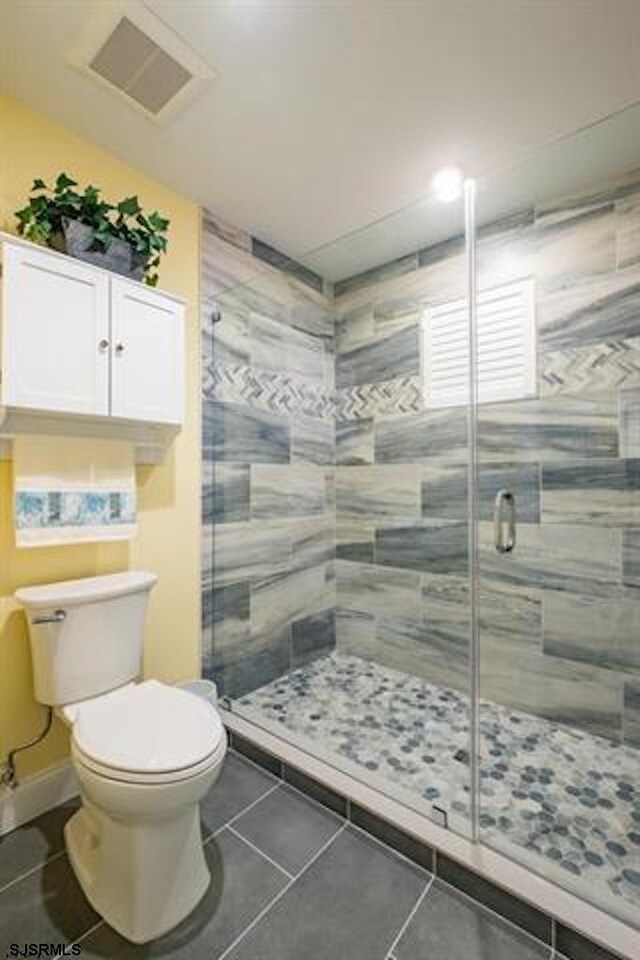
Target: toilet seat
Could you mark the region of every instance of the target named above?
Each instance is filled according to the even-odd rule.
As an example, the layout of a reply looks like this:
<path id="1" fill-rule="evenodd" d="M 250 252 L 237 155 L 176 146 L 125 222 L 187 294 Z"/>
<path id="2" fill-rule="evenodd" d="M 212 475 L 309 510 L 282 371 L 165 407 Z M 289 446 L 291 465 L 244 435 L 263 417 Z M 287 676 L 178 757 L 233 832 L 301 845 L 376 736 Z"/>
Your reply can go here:
<path id="1" fill-rule="evenodd" d="M 102 776 L 131 783 L 165 783 L 190 778 L 205 770 L 223 756 L 226 749 L 226 736 L 220 716 L 212 705 L 188 692 L 151 680 L 135 685 L 131 685 L 79 705 L 72 731 L 72 747 L 75 758 L 87 768 Z"/>

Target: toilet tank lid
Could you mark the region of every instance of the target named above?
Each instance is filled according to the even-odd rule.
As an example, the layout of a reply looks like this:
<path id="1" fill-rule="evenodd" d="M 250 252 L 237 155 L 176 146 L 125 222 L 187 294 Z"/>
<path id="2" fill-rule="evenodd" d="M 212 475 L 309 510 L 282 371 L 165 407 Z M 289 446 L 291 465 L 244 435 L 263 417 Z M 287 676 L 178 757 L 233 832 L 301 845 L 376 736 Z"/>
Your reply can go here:
<path id="1" fill-rule="evenodd" d="M 157 575 L 142 571 L 126 571 L 120 573 L 65 581 L 49 584 L 22 588 L 16 591 L 15 598 L 26 607 L 32 609 L 76 605 L 109 599 L 150 589 L 157 582 Z"/>

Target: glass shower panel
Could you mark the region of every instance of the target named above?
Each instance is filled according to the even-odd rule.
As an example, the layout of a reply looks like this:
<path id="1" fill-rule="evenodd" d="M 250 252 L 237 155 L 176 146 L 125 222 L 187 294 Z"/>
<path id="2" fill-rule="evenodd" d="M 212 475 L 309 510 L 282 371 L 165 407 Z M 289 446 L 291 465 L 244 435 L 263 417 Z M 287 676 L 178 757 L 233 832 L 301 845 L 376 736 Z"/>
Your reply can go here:
<path id="1" fill-rule="evenodd" d="M 478 184 L 478 489 L 480 677 L 480 839 L 533 869 L 636 925 L 640 914 L 640 585 L 637 548 L 640 538 L 640 109 L 634 106 Z"/>
<path id="2" fill-rule="evenodd" d="M 205 478 L 204 611 L 204 671 L 216 680 L 229 710 L 462 833 L 470 833 L 470 628 L 467 501 L 469 360 L 456 356 L 468 344 L 466 263 L 462 199 L 446 206 L 427 196 L 421 203 L 294 261 L 272 254 L 266 264 L 263 245 L 233 244 L 211 216 L 204 219 L 204 470 Z M 448 344 L 441 305 L 463 300 L 458 342 Z M 448 375 L 457 379 L 454 407 L 427 400 L 428 385 L 444 384 Z M 427 365 L 426 339 L 441 346 L 439 366 Z"/>

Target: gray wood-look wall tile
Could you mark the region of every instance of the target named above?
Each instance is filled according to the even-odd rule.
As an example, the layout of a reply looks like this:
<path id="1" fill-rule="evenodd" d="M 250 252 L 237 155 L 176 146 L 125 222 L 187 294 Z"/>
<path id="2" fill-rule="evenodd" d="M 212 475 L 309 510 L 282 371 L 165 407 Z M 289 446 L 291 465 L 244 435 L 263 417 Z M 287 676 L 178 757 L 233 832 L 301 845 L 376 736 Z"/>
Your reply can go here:
<path id="1" fill-rule="evenodd" d="M 222 402 L 207 402 L 203 408 L 203 457 L 216 462 L 233 461 L 245 463 L 277 463 L 288 462 L 290 458 L 290 427 L 285 419 L 255 408 Z"/>
<path id="2" fill-rule="evenodd" d="M 375 517 L 377 522 L 382 523 L 391 518 L 396 519 L 417 520 L 420 516 L 420 467 L 411 465 L 396 466 L 384 465 L 375 466 L 356 466 L 338 467 L 335 472 L 336 490 L 336 509 L 341 518 Z"/>
<path id="3" fill-rule="evenodd" d="M 619 400 L 620 457 L 628 458 L 640 457 L 640 389 L 627 388 L 620 390 Z"/>
<path id="4" fill-rule="evenodd" d="M 287 374 L 291 376 L 312 381 L 323 382 L 325 378 L 324 355 L 322 342 L 320 338 L 294 330 L 288 325 L 253 312 L 250 322 L 250 352 L 251 364 L 257 368 Z"/>
<path id="5" fill-rule="evenodd" d="M 640 680 L 636 681 L 626 681 L 624 688 L 624 741 L 632 746 L 640 747 Z"/>
<path id="6" fill-rule="evenodd" d="M 622 538 L 622 579 L 624 584 L 629 586 L 640 587 L 640 529 L 627 528 L 623 531 Z"/>
<path id="7" fill-rule="evenodd" d="M 581 461 L 543 465 L 542 472 L 542 519 L 544 523 L 565 523 L 617 527 L 640 525 L 640 459 L 601 460 L 594 461 Z"/>
<path id="8" fill-rule="evenodd" d="M 375 527 L 373 522 L 351 518 L 345 521 L 340 514 L 336 524 L 336 554 L 337 558 L 368 563 L 374 563 L 374 535 Z"/>
<path id="9" fill-rule="evenodd" d="M 333 420 L 297 415 L 291 422 L 291 462 L 308 463 L 323 465 L 329 465 L 335 463 L 335 429 Z"/>
<path id="10" fill-rule="evenodd" d="M 540 649 L 535 650 L 528 646 L 515 644 L 511 638 L 503 634 L 486 636 L 483 641 L 481 663 L 481 698 L 500 703 L 619 742 L 621 738 L 621 684 L 618 675 L 611 671 L 576 661 L 548 656 Z"/>
<path id="11" fill-rule="evenodd" d="M 480 463 L 509 460 L 514 462 L 533 461 L 541 462 L 559 460 L 618 456 L 617 404 L 614 398 L 595 402 L 582 398 L 566 398 L 555 397 L 546 399 L 480 406 L 478 413 L 478 436 Z"/>
<path id="12" fill-rule="evenodd" d="M 583 280 L 557 289 L 539 290 L 538 309 L 539 335 L 544 346 L 558 348 L 616 338 L 637 336 L 637 304 L 640 291 L 640 268 L 629 267 L 625 270 Z"/>
<path id="13" fill-rule="evenodd" d="M 237 522 L 249 519 L 249 465 L 243 464 L 215 463 L 206 459 L 203 463 L 203 485 L 205 507 L 203 518 L 204 524 Z"/>
<path id="14" fill-rule="evenodd" d="M 540 466 L 536 463 L 506 464 L 481 462 L 478 471 L 478 500 L 479 518 L 487 520 L 492 518 L 496 495 L 502 488 L 511 491 L 515 496 L 518 522 L 537 523 L 540 518 Z M 468 515 L 468 467 L 464 464 L 449 465 L 422 466 L 422 516 L 465 520 Z"/>
<path id="15" fill-rule="evenodd" d="M 421 584 L 419 573 L 407 570 L 387 568 L 377 565 L 341 560 L 336 560 L 337 583 L 336 590 L 338 609 L 345 611 L 352 611 L 372 616 L 398 617 L 420 621 L 422 609 Z"/>
<path id="16" fill-rule="evenodd" d="M 292 622 L 326 609 L 331 600 L 331 591 L 326 582 L 324 563 L 313 567 L 285 571 L 254 580 L 251 587 L 251 631 L 257 635 L 281 629 Z"/>
<path id="17" fill-rule="evenodd" d="M 594 595 L 605 598 L 610 596 L 613 588 L 620 582 L 621 552 L 621 530 L 565 524 L 537 525 L 523 523 L 518 526 L 516 548 L 511 554 L 500 554 L 495 550 L 493 524 L 480 522 L 479 529 L 480 574 L 502 583 Z"/>
<path id="18" fill-rule="evenodd" d="M 325 471 L 323 467 L 304 464 L 286 465 L 252 464 L 250 469 L 251 473 L 251 517 L 258 519 L 281 517 L 306 516 L 325 513 L 327 508 L 325 484 Z"/>
<path id="19" fill-rule="evenodd" d="M 335 609 L 331 608 L 301 619 L 292 622 L 292 668 L 297 667 L 314 660 L 329 653 L 335 648 L 336 636 Z"/>
<path id="20" fill-rule="evenodd" d="M 468 459 L 467 429 L 467 416 L 465 408 L 453 408 L 441 411 L 432 411 L 376 422 L 374 431 L 375 443 L 375 463 L 416 463 L 431 462 L 439 459 L 448 463 L 466 463 Z M 503 450 L 502 460 L 505 455 Z"/>
<path id="21" fill-rule="evenodd" d="M 421 524 L 397 526 L 380 526 L 376 528 L 375 547 L 375 557 L 378 564 L 401 568 L 408 568 L 418 571 L 436 573 L 465 574 L 468 566 L 468 528 L 465 522 L 441 520 L 424 520 Z"/>
<path id="22" fill-rule="evenodd" d="M 544 632 L 544 652 L 549 655 L 592 664 L 612 670 L 625 671 L 640 671 L 640 645 L 637 640 L 640 633 L 640 592 L 635 588 L 613 587 L 608 597 L 599 597 L 547 590 L 543 592 Z"/>
<path id="23" fill-rule="evenodd" d="M 640 263 L 640 194 L 635 194 L 616 203 L 617 260 L 617 267 L 620 269 Z"/>
<path id="24" fill-rule="evenodd" d="M 374 422 L 372 418 L 341 420 L 336 421 L 336 464 L 343 465 L 373 464 L 374 459 Z"/>
<path id="25" fill-rule="evenodd" d="M 418 374 L 420 370 L 420 358 L 419 333 L 417 324 L 412 324 L 395 331 L 386 331 L 351 348 L 338 353 L 336 357 L 336 383 L 338 387 L 348 387 L 364 383 L 370 383 L 393 378 Z"/>

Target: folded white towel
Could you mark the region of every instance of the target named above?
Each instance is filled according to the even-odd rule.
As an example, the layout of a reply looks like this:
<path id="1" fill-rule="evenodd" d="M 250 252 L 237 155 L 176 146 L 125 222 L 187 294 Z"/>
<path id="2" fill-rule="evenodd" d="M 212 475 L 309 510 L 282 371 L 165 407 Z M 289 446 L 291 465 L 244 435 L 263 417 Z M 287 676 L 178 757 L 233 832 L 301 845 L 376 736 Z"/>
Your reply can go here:
<path id="1" fill-rule="evenodd" d="M 128 442 L 79 438 L 23 435 L 13 441 L 14 509 L 17 547 L 45 546 L 132 538 L 137 532 L 136 488 L 133 445 Z"/>

